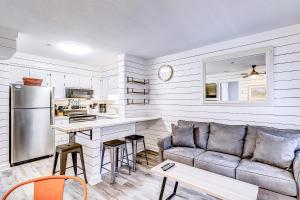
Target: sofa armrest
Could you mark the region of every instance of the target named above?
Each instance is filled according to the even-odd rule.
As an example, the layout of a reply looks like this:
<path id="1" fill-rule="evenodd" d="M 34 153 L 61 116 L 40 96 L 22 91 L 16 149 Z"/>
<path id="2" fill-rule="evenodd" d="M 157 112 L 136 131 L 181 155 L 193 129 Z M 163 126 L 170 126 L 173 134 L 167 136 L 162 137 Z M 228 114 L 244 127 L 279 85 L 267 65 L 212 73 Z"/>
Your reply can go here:
<path id="1" fill-rule="evenodd" d="M 295 154 L 295 158 L 293 162 L 293 171 L 294 175 L 297 185 L 297 199 L 299 200 L 300 198 L 300 187 L 299 189 L 300 185 L 300 151 L 296 151 Z"/>
<path id="2" fill-rule="evenodd" d="M 164 159 L 163 158 L 163 154 L 164 150 L 166 150 L 172 147 L 172 137 L 173 136 L 170 135 L 166 136 L 162 138 L 158 139 L 157 143 L 159 150 L 159 160 L 161 163 Z"/>

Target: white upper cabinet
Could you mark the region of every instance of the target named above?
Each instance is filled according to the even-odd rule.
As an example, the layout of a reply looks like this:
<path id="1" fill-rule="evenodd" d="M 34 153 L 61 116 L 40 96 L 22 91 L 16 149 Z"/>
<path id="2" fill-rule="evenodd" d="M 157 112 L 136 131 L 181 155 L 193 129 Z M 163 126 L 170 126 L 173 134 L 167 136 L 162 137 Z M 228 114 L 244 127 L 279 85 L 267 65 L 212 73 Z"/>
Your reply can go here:
<path id="1" fill-rule="evenodd" d="M 99 78 L 93 77 L 92 80 L 92 88 L 94 91 L 94 97 L 98 99 L 101 98 L 101 86 L 102 80 Z"/>
<path id="2" fill-rule="evenodd" d="M 65 75 L 62 73 L 56 72 L 52 72 L 51 75 L 51 86 L 54 87 L 54 98 L 56 99 L 60 99 L 65 98 Z"/>
<path id="3" fill-rule="evenodd" d="M 29 77 L 29 70 L 28 68 L 24 68 L 11 66 L 10 69 L 9 83 L 23 83 L 23 77 Z"/>
<path id="4" fill-rule="evenodd" d="M 108 83 L 109 90 L 109 94 L 117 94 L 118 92 L 118 84 L 119 84 L 118 80 L 118 76 L 113 76 L 109 77 L 109 85 Z"/>
<path id="5" fill-rule="evenodd" d="M 83 88 L 92 88 L 92 78 L 87 76 L 80 76 L 79 80 L 80 78 L 80 87 Z"/>
<path id="6" fill-rule="evenodd" d="M 101 93 L 101 98 L 106 99 L 107 99 L 109 90 L 109 80 L 107 77 L 103 78 L 102 77 L 101 90 L 100 95 Z"/>
<path id="7" fill-rule="evenodd" d="M 29 71 L 29 75 L 32 79 L 33 78 L 43 79 L 42 86 L 50 86 L 50 81 L 51 77 L 50 72 L 42 70 L 34 69 L 30 69 Z"/>
<path id="8" fill-rule="evenodd" d="M 80 84 L 80 77 L 79 75 L 69 74 L 65 74 L 65 87 L 81 87 Z"/>

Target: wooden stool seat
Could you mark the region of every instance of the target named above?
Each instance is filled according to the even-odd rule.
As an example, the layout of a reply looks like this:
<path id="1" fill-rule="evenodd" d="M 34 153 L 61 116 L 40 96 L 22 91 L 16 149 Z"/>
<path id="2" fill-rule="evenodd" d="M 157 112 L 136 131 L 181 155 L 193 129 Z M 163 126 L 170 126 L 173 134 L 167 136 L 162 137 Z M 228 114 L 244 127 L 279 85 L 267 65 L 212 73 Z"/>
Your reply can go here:
<path id="1" fill-rule="evenodd" d="M 116 147 L 121 146 L 126 144 L 126 142 L 122 140 L 115 139 L 115 140 L 108 141 L 103 143 L 103 145 L 107 146 L 108 147 Z"/>
<path id="2" fill-rule="evenodd" d="M 125 140 L 131 140 L 129 141 L 134 140 L 143 140 L 144 138 L 144 136 L 138 135 L 129 135 L 131 136 L 127 136 L 126 135 Z"/>
<path id="3" fill-rule="evenodd" d="M 60 153 L 63 152 L 69 152 L 71 153 L 73 151 L 80 151 L 81 145 L 77 143 L 66 143 L 68 144 L 64 144 L 56 146 L 56 152 Z"/>
<path id="4" fill-rule="evenodd" d="M 81 169 L 82 169 L 86 183 L 87 183 L 87 179 L 86 174 L 84 160 L 83 154 L 82 145 L 77 143 L 66 143 L 68 144 L 64 144 L 56 146 L 56 151 L 55 155 L 53 169 L 52 174 L 53 176 L 56 172 L 56 168 L 59 154 L 60 156 L 60 171 L 59 169 L 60 175 L 65 175 L 65 172 L 67 168 L 66 166 L 67 164 L 67 160 L 68 154 L 71 154 L 72 156 L 73 167 L 74 171 L 76 177 L 77 175 L 77 168 L 79 168 L 77 165 L 77 153 L 79 153 L 82 167 Z"/>

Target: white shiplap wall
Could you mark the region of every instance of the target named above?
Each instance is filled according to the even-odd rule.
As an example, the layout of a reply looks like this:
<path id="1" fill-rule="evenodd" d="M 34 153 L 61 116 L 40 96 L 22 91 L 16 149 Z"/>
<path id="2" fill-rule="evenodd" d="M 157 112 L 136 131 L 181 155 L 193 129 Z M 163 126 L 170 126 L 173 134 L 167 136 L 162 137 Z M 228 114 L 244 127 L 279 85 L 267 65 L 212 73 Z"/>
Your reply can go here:
<path id="1" fill-rule="evenodd" d="M 127 88 L 133 88 L 139 90 L 148 89 L 150 85 L 135 84 L 131 83 L 127 83 L 127 77 L 132 77 L 136 79 L 148 79 L 148 76 L 144 60 L 138 57 L 126 54 L 124 54 L 119 56 L 119 86 L 120 104 L 120 108 L 122 115 L 126 117 L 130 117 L 145 116 L 148 105 L 138 105 L 140 104 L 132 105 L 127 105 L 127 99 L 132 99 L 136 102 L 141 102 L 145 99 L 149 99 L 149 95 L 137 94 L 127 94 Z"/>
<path id="2" fill-rule="evenodd" d="M 8 168 L 9 164 L 8 165 L 9 155 L 8 153 L 9 149 L 9 117 L 8 119 L 9 113 L 9 108 L 8 110 L 9 100 L 8 96 L 9 90 L 9 80 L 9 73 L 8 69 L 5 65 L 1 64 L 0 65 L 0 171 L 4 169 Z"/>
<path id="3" fill-rule="evenodd" d="M 175 122 L 179 119 L 202 121 L 211 121 L 229 124 L 251 124 L 269 126 L 280 128 L 300 129 L 300 24 L 266 32 L 220 43 L 171 55 L 153 59 L 148 62 L 148 75 L 150 79 L 150 100 L 151 108 L 148 112 L 161 113 L 163 120 L 154 123 L 148 130 L 149 144 L 153 148 L 157 149 L 156 144 L 157 138 L 162 137 L 170 131 L 170 124 Z M 266 46 L 274 46 L 274 79 L 273 83 L 274 91 L 274 98 L 272 101 L 272 106 L 264 107 L 214 106 L 202 105 L 202 64 L 201 60 L 205 58 L 255 48 L 264 47 Z M 163 64 L 168 64 L 173 66 L 174 72 L 174 77 L 168 82 L 163 82 L 158 79 L 157 74 L 158 68 Z"/>
<path id="4" fill-rule="evenodd" d="M 148 112 L 151 106 L 146 104 L 147 105 L 134 104 L 136 105 L 127 105 L 127 99 L 132 99 L 136 102 L 141 102 L 145 99 L 149 99 L 151 95 L 133 94 L 127 94 L 127 88 L 133 88 L 137 90 L 149 89 L 149 85 L 143 85 L 137 84 L 127 83 L 127 77 L 132 77 L 136 79 L 148 79 L 148 71 L 145 64 L 145 60 L 139 57 L 134 56 L 126 54 L 119 55 L 119 78 L 120 112 L 122 116 L 127 117 L 135 117 L 146 116 L 149 114 Z M 151 145 L 154 142 L 150 142 L 152 138 L 147 137 L 152 134 L 148 132 L 152 122 L 140 122 L 135 124 L 135 134 L 144 135 L 145 137 L 146 148 L 149 149 L 154 150 Z M 139 143 L 138 149 L 139 151 L 143 149 L 142 143 Z"/>
<path id="5" fill-rule="evenodd" d="M 9 155 L 8 153 L 9 149 L 9 117 L 8 119 L 9 113 L 9 100 L 8 96 L 9 90 L 9 71 L 7 65 L 1 64 L 0 62 L 0 171 L 4 169 L 8 168 L 9 164 L 8 165 Z M 0 27 L 0 60 L 7 59 L 11 57 L 15 53 L 16 49 L 16 40 L 18 33 L 14 31 L 7 29 L 3 27 Z"/>

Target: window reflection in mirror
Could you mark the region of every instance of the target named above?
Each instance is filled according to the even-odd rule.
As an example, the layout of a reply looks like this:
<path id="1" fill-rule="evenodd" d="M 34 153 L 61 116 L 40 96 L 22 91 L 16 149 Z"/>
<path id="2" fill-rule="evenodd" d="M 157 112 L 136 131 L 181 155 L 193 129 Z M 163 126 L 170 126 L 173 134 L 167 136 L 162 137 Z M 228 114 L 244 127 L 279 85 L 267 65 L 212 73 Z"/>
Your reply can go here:
<path id="1" fill-rule="evenodd" d="M 247 103 L 258 102 L 265 102 L 267 99 L 267 79 L 266 56 L 265 52 L 260 54 L 252 55 L 234 58 L 232 58 L 208 62 L 205 63 L 205 89 L 205 93 L 204 97 L 206 101 L 217 102 L 243 102 Z"/>

